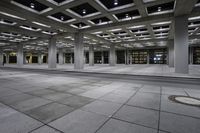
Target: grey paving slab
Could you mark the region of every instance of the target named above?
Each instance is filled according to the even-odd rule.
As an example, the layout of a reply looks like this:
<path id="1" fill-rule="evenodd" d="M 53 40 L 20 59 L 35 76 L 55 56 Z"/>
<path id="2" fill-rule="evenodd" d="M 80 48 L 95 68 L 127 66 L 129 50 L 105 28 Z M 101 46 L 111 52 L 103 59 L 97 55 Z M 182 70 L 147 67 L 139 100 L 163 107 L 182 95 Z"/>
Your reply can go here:
<path id="1" fill-rule="evenodd" d="M 1 90 L 0 91 L 0 97 L 7 96 L 9 96 L 20 93 L 22 92 L 16 90 L 5 88 L 7 89 Z"/>
<path id="2" fill-rule="evenodd" d="M 29 99 L 34 98 L 34 96 L 28 94 L 20 93 L 18 94 L 17 94 L 10 96 L 0 97 L 0 102 L 7 104 L 12 104 L 22 101 Z"/>
<path id="3" fill-rule="evenodd" d="M 160 86 L 149 85 L 145 85 L 138 91 L 142 92 L 151 93 L 159 93 L 160 95 L 161 91 L 161 90 Z"/>
<path id="4" fill-rule="evenodd" d="M 50 125 L 55 128 L 60 130 L 66 133 L 94 133 L 107 119 L 108 118 L 103 115 L 101 115 L 93 113 L 80 110 L 76 110 L 61 118 L 49 124 Z"/>
<path id="5" fill-rule="evenodd" d="M 82 110 L 94 112 L 100 114 L 107 115 L 105 116 L 110 116 L 114 114 L 122 105 L 123 104 L 121 104 L 110 102 L 98 100 L 97 100 L 93 102 L 89 104 L 88 104 L 81 108 Z"/>
<path id="6" fill-rule="evenodd" d="M 49 103 L 52 102 L 52 101 L 40 98 L 36 97 L 38 98 L 27 99 L 29 100 L 20 101 L 10 105 L 11 106 L 16 109 L 21 111 L 25 111 L 38 107 Z"/>
<path id="7" fill-rule="evenodd" d="M 191 116 L 200 118 L 200 109 L 198 107 L 190 106 L 178 103 L 171 101 L 168 99 L 169 95 L 162 95 L 161 102 L 161 110 L 164 111 L 175 113 L 180 114 Z"/>
<path id="8" fill-rule="evenodd" d="M 48 126 L 44 126 L 31 132 L 29 133 L 61 133 L 61 132 Z"/>
<path id="9" fill-rule="evenodd" d="M 36 119 L 41 121 L 45 123 L 48 123 L 60 117 L 65 115 L 65 114 L 69 113 L 74 110 L 72 107 L 67 106 L 57 103 L 49 103 L 51 104 L 47 104 L 43 106 L 26 111 L 25 113 L 35 118 Z"/>
<path id="10" fill-rule="evenodd" d="M 136 93 L 136 90 L 129 90 L 123 89 L 125 90 L 121 89 L 117 89 L 114 91 L 111 92 L 113 93 L 123 97 L 129 97 Z"/>
<path id="11" fill-rule="evenodd" d="M 68 97 L 60 100 L 57 102 L 73 107 L 74 108 L 78 108 L 83 106 L 93 101 L 93 99 L 87 97 L 79 96 L 70 96 L 72 97 Z"/>
<path id="12" fill-rule="evenodd" d="M 127 101 L 130 97 L 131 96 L 127 96 L 127 97 L 112 93 L 110 93 L 100 98 L 102 100 L 113 102 L 114 102 L 122 104 L 126 102 L 127 102 Z"/>
<path id="13" fill-rule="evenodd" d="M 172 87 L 168 87 L 162 86 L 162 94 L 165 95 L 185 95 L 186 97 L 187 93 L 186 95 L 184 88 Z"/>
<path id="14" fill-rule="evenodd" d="M 164 131 L 167 131 L 171 133 L 199 133 L 200 131 L 200 119 L 192 118 L 193 117 L 188 117 L 180 115 L 173 114 L 169 113 L 161 112 L 160 117 L 160 129 Z"/>
<path id="15" fill-rule="evenodd" d="M 128 106 L 126 106 L 126 105 L 122 107 L 114 116 L 114 118 L 120 119 L 126 121 L 133 123 L 142 125 L 153 128 L 158 128 L 158 127 L 159 112 L 158 111 L 146 109 L 134 107 Z"/>
<path id="16" fill-rule="evenodd" d="M 149 108 L 159 110 L 160 104 L 160 94 L 156 93 L 138 93 L 135 95 L 129 100 L 127 104 L 129 105 L 142 107 L 147 108 Z"/>
<path id="17" fill-rule="evenodd" d="M 87 90 L 82 89 L 78 88 L 73 88 L 66 91 L 67 92 L 73 94 L 78 94 L 85 93 Z"/>
<path id="18" fill-rule="evenodd" d="M 84 93 L 79 94 L 82 96 L 83 96 L 91 98 L 97 99 L 109 93 L 110 92 L 105 92 L 101 90 L 91 90 Z"/>
<path id="19" fill-rule="evenodd" d="M 111 119 L 96 133 L 157 133 L 157 130 L 141 126 L 133 124 L 132 124 L 125 122 L 113 119 Z"/>
<path id="20" fill-rule="evenodd" d="M 51 100 L 56 101 L 60 100 L 64 98 L 65 98 L 73 96 L 70 94 L 58 92 L 54 92 L 56 93 L 48 94 L 41 97 Z"/>
<path id="21" fill-rule="evenodd" d="M 25 115 L 14 110 L 10 108 L 5 106 L 5 105 L 0 104 L 0 133 L 26 133 L 38 127 L 42 126 L 42 123 L 39 122 Z"/>
<path id="22" fill-rule="evenodd" d="M 55 92 L 55 91 L 47 89 L 40 89 L 42 90 L 38 90 L 34 91 L 36 90 L 32 91 L 26 93 L 37 96 L 41 96 L 39 97 L 50 94 L 54 94 Z"/>

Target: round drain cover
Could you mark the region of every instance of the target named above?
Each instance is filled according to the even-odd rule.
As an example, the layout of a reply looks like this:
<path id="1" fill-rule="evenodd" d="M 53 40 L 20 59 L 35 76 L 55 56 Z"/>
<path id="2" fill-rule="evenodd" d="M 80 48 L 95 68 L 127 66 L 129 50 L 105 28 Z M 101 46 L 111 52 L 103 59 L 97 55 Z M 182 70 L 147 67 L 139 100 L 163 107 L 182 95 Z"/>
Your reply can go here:
<path id="1" fill-rule="evenodd" d="M 171 95 L 173 96 L 169 96 L 169 99 L 175 102 L 176 102 L 188 105 L 195 106 L 199 106 L 200 108 L 200 99 L 192 97 L 187 96 L 183 96 Z"/>

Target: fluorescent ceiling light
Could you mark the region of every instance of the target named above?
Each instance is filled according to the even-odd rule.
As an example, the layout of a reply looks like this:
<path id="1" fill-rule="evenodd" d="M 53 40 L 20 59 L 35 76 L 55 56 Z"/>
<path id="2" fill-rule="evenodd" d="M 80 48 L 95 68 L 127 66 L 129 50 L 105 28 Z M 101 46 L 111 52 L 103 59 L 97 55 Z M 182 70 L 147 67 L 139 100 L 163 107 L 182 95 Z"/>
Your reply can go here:
<path id="1" fill-rule="evenodd" d="M 200 19 L 200 16 L 194 16 L 196 17 L 191 17 L 187 20 L 193 20 Z"/>
<path id="2" fill-rule="evenodd" d="M 32 23 L 36 24 L 37 25 L 45 27 L 50 28 L 51 26 L 41 23 L 33 21 Z"/>
<path id="3" fill-rule="evenodd" d="M 25 19 L 20 17 L 7 13 L 0 11 L 0 14 L 8 16 L 14 18 L 22 20 L 27 20 Z"/>
<path id="4" fill-rule="evenodd" d="M 108 30 L 111 32 L 123 30 L 120 28 L 116 29 Z"/>
<path id="5" fill-rule="evenodd" d="M 133 26 L 126 28 L 129 29 L 133 29 L 145 27 L 145 25 L 139 25 L 137 26 Z"/>
<path id="6" fill-rule="evenodd" d="M 27 30 L 36 31 L 40 31 L 42 29 L 34 29 L 30 27 L 22 26 L 19 27 Z"/>
<path id="7" fill-rule="evenodd" d="M 98 31 L 96 32 L 91 33 L 93 34 L 100 34 L 104 32 L 102 31 Z"/>
<path id="8" fill-rule="evenodd" d="M 44 31 L 42 31 L 42 33 L 50 35 L 56 35 L 58 33 L 54 32 Z"/>
<path id="9" fill-rule="evenodd" d="M 154 26 L 159 25 L 163 25 L 170 24 L 172 22 L 170 21 L 165 21 L 163 22 L 159 22 L 151 24 L 152 25 Z"/>

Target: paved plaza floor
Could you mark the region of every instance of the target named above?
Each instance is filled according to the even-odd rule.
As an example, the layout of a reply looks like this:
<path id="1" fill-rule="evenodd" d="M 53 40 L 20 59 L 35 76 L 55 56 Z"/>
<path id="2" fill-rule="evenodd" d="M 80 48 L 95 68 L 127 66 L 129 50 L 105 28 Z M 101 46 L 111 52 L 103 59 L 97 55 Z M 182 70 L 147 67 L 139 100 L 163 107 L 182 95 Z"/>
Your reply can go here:
<path id="1" fill-rule="evenodd" d="M 161 76 L 180 77 L 191 77 L 200 78 L 200 65 L 189 65 L 189 74 L 183 74 L 175 73 L 175 69 L 170 67 L 167 66 L 169 65 L 157 64 L 134 64 L 130 65 L 118 64 L 115 66 L 110 66 L 107 64 L 95 64 L 94 66 L 90 66 L 87 64 L 84 65 L 84 69 L 80 70 L 78 70 L 74 69 L 74 64 L 65 64 L 61 65 L 57 64 L 57 68 L 55 68 L 56 70 L 65 71 L 75 71 L 90 72 L 105 73 L 120 74 L 139 75 L 152 75 Z M 31 68 L 38 69 L 48 69 L 48 64 L 44 64 L 40 65 L 36 64 L 26 64 L 22 67 L 24 68 L 28 68 L 33 69 Z M 19 67 L 15 64 L 5 64 L 5 67 L 12 67 L 16 68 Z"/>
<path id="2" fill-rule="evenodd" d="M 171 95 L 177 95 L 190 96 L 200 98 L 200 87 L 196 85 L 183 84 L 161 83 L 157 83 L 141 81 L 120 80 L 101 78 L 93 78 L 81 76 L 69 76 L 61 74 L 34 72 L 8 70 L 0 69 L 0 133 L 200 133 L 200 108 L 173 102 L 167 98 Z"/>

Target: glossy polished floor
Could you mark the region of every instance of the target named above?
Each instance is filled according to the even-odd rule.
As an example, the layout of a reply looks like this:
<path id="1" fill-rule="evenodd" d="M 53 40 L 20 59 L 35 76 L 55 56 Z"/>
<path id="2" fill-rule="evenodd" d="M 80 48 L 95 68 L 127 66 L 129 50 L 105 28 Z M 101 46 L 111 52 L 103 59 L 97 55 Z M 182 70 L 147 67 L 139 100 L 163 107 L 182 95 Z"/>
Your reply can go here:
<path id="1" fill-rule="evenodd" d="M 174 68 L 171 68 L 167 66 L 169 65 L 155 64 L 149 64 L 151 65 L 143 64 L 145 65 L 138 64 L 130 65 L 118 64 L 115 66 L 110 66 L 107 64 L 95 64 L 94 66 L 90 66 L 87 64 L 85 65 L 83 70 L 75 70 L 74 68 L 74 64 L 66 64 L 62 65 L 57 65 L 57 66 L 56 70 L 69 71 L 78 71 L 89 72 L 108 73 L 121 74 L 140 75 L 152 75 L 163 76 L 182 77 L 191 77 L 200 78 L 200 66 L 198 65 L 189 65 L 189 74 L 180 74 L 173 72 L 175 71 Z M 22 67 L 24 68 L 45 69 L 48 69 L 48 65 L 46 64 L 39 65 L 37 64 L 27 64 Z M 14 64 L 5 64 L 5 67 L 14 67 L 18 68 L 18 66 Z"/>
<path id="2" fill-rule="evenodd" d="M 200 108 L 173 102 L 168 99 L 169 95 L 187 95 L 200 98 L 200 93 L 199 86 L 188 84 L 179 84 L 152 82 L 125 80 L 120 80 L 101 78 L 97 78 L 85 76 L 68 76 L 65 74 L 52 74 L 47 72 L 43 73 L 37 72 L 29 72 L 13 70 L 6 70 L 0 69 L 0 132 L 3 133 L 82 133 L 164 133 L 196 133 L 200 131 Z"/>

